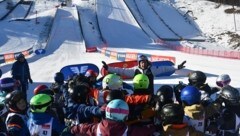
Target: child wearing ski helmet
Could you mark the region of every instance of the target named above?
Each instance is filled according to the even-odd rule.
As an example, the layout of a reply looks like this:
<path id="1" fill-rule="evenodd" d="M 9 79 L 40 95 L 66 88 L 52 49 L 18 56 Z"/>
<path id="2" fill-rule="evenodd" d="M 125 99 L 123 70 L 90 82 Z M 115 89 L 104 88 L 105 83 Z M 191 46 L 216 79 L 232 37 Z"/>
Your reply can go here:
<path id="1" fill-rule="evenodd" d="M 54 116 L 63 124 L 64 124 L 64 113 L 63 109 L 64 103 L 62 102 L 63 103 L 59 103 L 64 100 L 63 99 L 61 100 L 60 100 L 55 97 L 53 96 L 55 96 L 54 92 L 45 85 L 38 85 L 34 90 L 34 94 L 36 95 L 41 94 L 45 94 L 51 96 L 53 99 L 53 103 L 52 101 L 51 107 L 49 111 L 51 111 Z"/>
<path id="2" fill-rule="evenodd" d="M 162 107 L 166 104 L 175 102 L 173 100 L 173 88 L 171 86 L 167 85 L 164 85 L 162 86 L 157 90 L 156 95 L 158 98 L 158 100 L 155 106 L 155 110 L 157 111 L 161 111 Z"/>
<path id="3" fill-rule="evenodd" d="M 185 61 L 181 63 L 181 64 L 176 67 L 178 68 L 176 68 L 172 66 L 167 66 L 153 67 L 151 66 L 151 62 L 149 61 L 147 56 L 143 55 L 139 55 L 138 58 L 138 66 L 131 68 L 124 68 L 110 67 L 103 61 L 102 60 L 103 65 L 103 69 L 104 67 L 108 72 L 112 73 L 116 73 L 120 75 L 124 75 L 129 77 L 133 77 L 138 74 L 144 74 L 148 76 L 150 82 L 148 90 L 153 94 L 154 94 L 154 76 L 160 74 L 168 72 L 174 72 L 177 70 L 183 69 L 185 66 L 183 65 L 187 62 Z"/>
<path id="4" fill-rule="evenodd" d="M 65 110 L 66 112 L 65 114 L 67 119 L 73 123 L 82 123 L 93 122 L 93 117 L 98 117 L 100 118 L 104 116 L 104 111 L 102 111 L 102 109 L 97 106 L 92 106 L 87 103 L 87 101 L 89 94 L 88 94 L 90 90 L 88 86 L 84 85 L 74 85 L 73 87 L 69 88 L 68 92 L 69 97 L 64 94 L 65 96 L 63 97 L 67 98 L 68 102 L 66 103 L 68 103 Z"/>
<path id="5" fill-rule="evenodd" d="M 106 98 L 109 92 L 113 90 L 122 90 L 122 85 L 123 81 L 122 81 L 121 77 L 115 74 L 109 74 L 105 76 L 102 81 L 102 90 L 96 90 L 98 89 L 91 90 L 90 95 L 90 96 L 94 98 L 97 105 L 100 106 L 104 105 L 105 102 L 106 104 Z"/>
<path id="6" fill-rule="evenodd" d="M 219 75 L 217 78 L 216 83 L 218 87 L 222 87 L 221 88 L 226 86 L 230 84 L 231 80 L 230 76 L 227 74 L 221 74 L 223 75 Z"/>
<path id="7" fill-rule="evenodd" d="M 31 135 L 43 135 L 56 136 L 60 135 L 65 126 L 62 124 L 60 122 L 55 116 L 56 115 L 52 114 L 51 107 L 52 102 L 53 104 L 53 100 L 52 96 L 45 94 L 38 94 L 34 96 L 33 96 L 30 101 L 30 111 L 31 109 L 30 116 L 28 122 L 28 127 Z"/>
<path id="8" fill-rule="evenodd" d="M 204 136 L 204 133 L 202 133 L 196 130 L 192 127 L 185 123 L 183 123 L 184 114 L 184 110 L 182 106 L 178 104 L 173 104 L 167 104 L 162 107 L 161 114 L 161 119 L 163 127 L 163 131 L 161 135 L 164 136 L 200 136 Z"/>
<path id="9" fill-rule="evenodd" d="M 225 136 L 231 135 L 232 136 L 237 136 L 239 135 L 240 117 L 240 97 L 239 90 L 229 85 L 227 85 L 222 88 L 218 98 L 217 98 L 216 102 L 220 103 L 221 104 L 220 117 L 219 117 L 217 122 L 218 126 L 218 135 Z"/>
<path id="10" fill-rule="evenodd" d="M 27 113 L 28 105 L 27 107 L 27 102 L 25 99 L 24 93 L 22 93 L 22 91 L 19 91 L 17 90 L 7 94 L 5 101 L 5 103 L 9 111 L 5 123 L 7 129 L 7 133 L 10 135 L 25 136 L 30 136 L 30 134 L 27 125 L 28 116 Z"/>
<path id="11" fill-rule="evenodd" d="M 197 130 L 202 132 L 205 133 L 207 127 L 205 121 L 210 117 L 214 115 L 218 110 L 219 106 L 214 104 L 210 104 L 209 106 L 205 107 L 202 106 L 201 101 L 201 94 L 199 90 L 196 87 L 192 86 L 186 86 L 181 92 L 181 96 L 182 106 L 184 107 L 185 115 L 184 122 L 193 127 Z"/>
<path id="12" fill-rule="evenodd" d="M 112 136 L 148 136 L 152 135 L 155 131 L 156 129 L 154 125 L 142 126 L 128 126 L 124 123 L 126 120 L 128 116 L 129 112 L 129 108 L 127 104 L 127 103 L 120 99 L 116 99 L 109 102 L 106 108 L 105 115 L 106 113 L 106 119 L 103 119 L 100 123 L 96 123 L 90 124 L 91 123 L 85 124 L 79 124 L 72 127 L 70 127 L 66 128 L 64 133 L 70 133 L 74 135 L 87 135 L 96 136 L 100 135 L 107 136 L 105 135 Z"/>
<path id="13" fill-rule="evenodd" d="M 154 112 L 151 104 L 150 106 L 150 103 L 144 103 L 140 104 L 141 103 L 137 104 L 129 104 L 130 111 L 128 124 L 131 124 L 145 122 L 152 122 L 152 120 L 155 114 L 155 110 Z M 133 79 L 133 84 L 134 90 L 132 95 L 130 96 L 139 95 L 148 95 L 150 94 L 148 89 L 149 83 L 149 81 L 148 76 L 147 76 L 144 74 L 137 74 Z"/>
<path id="14" fill-rule="evenodd" d="M 209 95 L 207 96 L 211 96 L 214 93 L 210 86 L 206 83 L 207 77 L 205 73 L 201 71 L 194 71 L 190 73 L 188 77 L 189 84 L 188 85 L 194 86 L 198 89 L 207 93 Z"/>

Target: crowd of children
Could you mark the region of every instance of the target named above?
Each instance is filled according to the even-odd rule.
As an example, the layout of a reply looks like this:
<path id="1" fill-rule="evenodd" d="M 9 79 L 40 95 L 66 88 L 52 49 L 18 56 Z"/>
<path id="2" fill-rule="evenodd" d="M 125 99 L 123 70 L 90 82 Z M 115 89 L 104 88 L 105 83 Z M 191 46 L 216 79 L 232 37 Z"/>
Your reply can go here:
<path id="1" fill-rule="evenodd" d="M 175 86 L 163 85 L 154 93 L 153 86 L 154 84 L 149 77 L 154 70 L 149 69 L 147 74 L 139 71 L 133 74 L 133 86 L 131 91 L 128 90 L 130 85 L 126 86 L 120 76 L 116 74 L 109 74 L 104 77 L 97 80 L 98 75 L 92 70 L 87 71 L 85 75 L 80 74 L 72 76 L 65 83 L 64 76 L 61 72 L 57 72 L 54 76 L 55 81 L 51 86 L 39 85 L 34 89 L 34 95 L 28 103 L 25 98 L 25 92 L 21 92 L 21 84 L 16 80 L 9 77 L 1 78 L 0 83 L 0 87 L 1 91 L 0 96 L 0 136 L 71 136 L 76 135 L 99 136 L 158 136 L 201 136 L 205 135 L 214 136 L 238 136 L 240 123 L 240 95 L 237 89 L 229 85 L 231 80 L 228 74 L 220 75 L 216 80 L 216 87 L 210 87 L 206 82 L 206 75 L 200 71 L 194 71 L 189 74 L 189 83 L 185 84 L 181 82 Z M 142 65 L 142 61 L 146 61 L 146 65 L 151 65 L 142 55 L 139 64 Z M 178 66 L 177 70 L 184 68 L 184 62 Z M 114 71 L 114 68 L 109 67 L 104 63 L 106 69 Z M 216 99 L 212 99 L 212 94 L 216 95 Z M 151 68 L 148 66 L 144 66 L 146 68 Z M 168 69 L 175 70 L 170 67 Z"/>

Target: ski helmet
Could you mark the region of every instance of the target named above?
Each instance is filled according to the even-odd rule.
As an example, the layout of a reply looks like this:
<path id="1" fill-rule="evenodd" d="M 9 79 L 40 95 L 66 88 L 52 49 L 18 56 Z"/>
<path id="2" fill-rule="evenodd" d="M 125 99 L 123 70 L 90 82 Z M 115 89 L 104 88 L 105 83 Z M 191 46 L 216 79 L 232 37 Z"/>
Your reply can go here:
<path id="1" fill-rule="evenodd" d="M 0 117 L 6 113 L 7 111 L 7 109 L 4 102 L 5 102 L 5 98 L 7 94 L 5 93 L 7 92 L 0 92 Z"/>
<path id="2" fill-rule="evenodd" d="M 22 91 L 16 90 L 14 91 L 13 91 L 7 94 L 5 99 L 5 103 L 7 107 L 12 109 L 15 110 L 19 111 L 20 110 L 17 106 L 17 103 L 21 100 L 23 99 L 24 101 L 25 99 L 26 104 L 28 103 L 26 102 L 24 93 Z"/>
<path id="3" fill-rule="evenodd" d="M 70 91 L 69 89 L 70 96 L 72 100 L 78 103 L 85 103 L 87 98 L 88 93 L 90 90 L 87 86 L 83 85 L 78 85 L 74 86 L 72 89 L 70 88 L 69 87 Z"/>
<path id="4" fill-rule="evenodd" d="M 52 104 L 53 100 L 53 99 L 50 95 L 44 94 L 39 94 L 35 95 L 31 98 L 30 103 L 30 107 L 32 112 L 42 113 L 46 111 L 48 107 Z"/>
<path id="5" fill-rule="evenodd" d="M 8 92 L 12 92 L 15 88 L 15 81 L 17 81 L 12 78 L 8 77 L 5 78 L 2 78 L 0 81 L 0 87 L 2 91 Z"/>
<path id="6" fill-rule="evenodd" d="M 162 107 L 161 114 L 161 119 L 163 123 L 163 125 L 172 124 L 182 124 L 184 116 L 184 110 L 182 106 L 178 104 L 172 103 L 171 104 L 167 104 Z"/>
<path id="7" fill-rule="evenodd" d="M 146 61 L 149 66 L 150 64 L 150 63 L 147 56 L 143 55 L 139 55 L 141 56 L 138 56 L 138 64 L 139 66 L 141 61 Z"/>
<path id="8" fill-rule="evenodd" d="M 133 79 L 133 83 L 134 89 L 148 89 L 149 83 L 149 78 L 144 74 L 137 74 Z"/>
<path id="9" fill-rule="evenodd" d="M 123 82 L 120 76 L 119 76 L 115 74 L 109 74 L 105 76 L 102 82 L 102 88 L 105 89 L 115 90 L 122 89 Z"/>
<path id="10" fill-rule="evenodd" d="M 148 59 L 147 56 L 143 55 L 139 55 L 141 56 L 138 56 L 138 62 L 143 61 L 147 61 L 148 63 Z"/>
<path id="11" fill-rule="evenodd" d="M 105 112 L 106 118 L 109 119 L 117 121 L 121 121 L 122 122 L 126 120 L 128 116 L 129 112 L 129 108 L 127 103 L 124 101 L 120 99 L 117 99 L 110 101 L 107 105 Z"/>
<path id="12" fill-rule="evenodd" d="M 39 92 L 40 92 L 44 90 L 49 88 L 47 86 L 42 84 L 43 85 L 38 85 L 34 90 L 34 95 L 39 94 Z"/>
<path id="13" fill-rule="evenodd" d="M 200 103 L 201 97 L 201 93 L 196 87 L 192 86 L 187 86 L 181 91 L 181 95 L 180 97 L 183 103 L 187 105 L 191 105 L 195 104 Z"/>
<path id="14" fill-rule="evenodd" d="M 164 103 L 167 102 L 172 103 L 173 101 L 173 88 L 171 86 L 167 85 L 165 85 L 161 86 L 157 91 L 156 94 L 159 98 L 160 102 Z"/>
<path id="15" fill-rule="evenodd" d="M 55 73 L 54 77 L 54 81 L 58 83 L 63 83 L 64 81 L 64 77 L 63 73 L 59 72 Z"/>
<path id="16" fill-rule="evenodd" d="M 206 77 L 205 73 L 204 73 L 201 71 L 194 71 L 190 73 L 188 77 L 188 78 L 190 85 L 198 86 L 199 85 L 203 85 L 206 81 Z"/>
<path id="17" fill-rule="evenodd" d="M 106 98 L 106 102 L 108 103 L 113 100 L 115 99 L 119 99 L 124 100 L 124 95 L 122 91 L 120 90 L 111 90 L 108 94 Z"/>
<path id="18" fill-rule="evenodd" d="M 98 74 L 98 73 L 93 70 L 87 70 L 87 72 L 85 74 L 86 77 L 93 77 L 97 78 Z"/>
<path id="19" fill-rule="evenodd" d="M 236 105 L 240 104 L 240 98 L 239 100 L 240 95 L 238 90 L 235 88 L 229 85 L 228 85 L 224 87 L 223 87 L 221 91 L 219 96 L 223 101 L 226 105 Z"/>
<path id="20" fill-rule="evenodd" d="M 223 75 L 219 75 L 217 78 L 216 83 L 219 87 L 223 87 L 229 85 L 229 84 L 231 81 L 231 79 L 229 75 L 227 74 L 221 74 Z"/>

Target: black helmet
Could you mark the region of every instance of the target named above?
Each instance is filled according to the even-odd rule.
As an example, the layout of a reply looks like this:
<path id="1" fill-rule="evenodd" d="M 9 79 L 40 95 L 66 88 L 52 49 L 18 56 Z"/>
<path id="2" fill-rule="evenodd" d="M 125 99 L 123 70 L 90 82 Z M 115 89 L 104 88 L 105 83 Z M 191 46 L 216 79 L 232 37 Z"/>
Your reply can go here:
<path id="1" fill-rule="evenodd" d="M 178 104 L 172 103 L 173 104 L 168 104 L 164 105 L 161 111 L 161 117 L 163 124 L 163 125 L 172 124 L 181 124 L 183 121 L 184 114 L 184 110 L 182 106 Z"/>
<path id="2" fill-rule="evenodd" d="M 171 86 L 167 85 L 165 85 L 161 86 L 157 91 L 156 94 L 159 98 L 160 102 L 164 103 L 168 102 L 166 103 L 172 103 L 173 101 L 173 88 Z"/>
<path id="3" fill-rule="evenodd" d="M 107 103 L 108 103 L 113 100 L 116 99 L 126 100 L 124 99 L 124 95 L 122 91 L 120 90 L 111 90 L 107 96 L 106 99 Z"/>
<path id="4" fill-rule="evenodd" d="M 55 73 L 54 77 L 54 81 L 57 83 L 63 83 L 64 81 L 64 77 L 63 73 L 59 72 Z"/>
<path id="5" fill-rule="evenodd" d="M 78 103 L 85 103 L 87 98 L 88 92 L 90 91 L 89 87 L 88 87 L 84 85 L 78 85 L 74 86 L 72 89 L 70 88 L 69 87 L 70 91 L 69 89 L 70 96 L 72 100 Z"/>
<path id="6" fill-rule="evenodd" d="M 201 71 L 194 71 L 190 73 L 188 77 L 188 78 L 190 85 L 194 85 L 194 86 L 198 87 L 198 85 L 203 85 L 206 81 L 206 77 L 205 73 L 204 73 Z"/>
<path id="7" fill-rule="evenodd" d="M 17 107 L 16 103 L 17 104 L 21 99 L 25 100 L 25 97 L 23 92 L 18 90 L 16 90 L 12 92 L 7 94 L 5 99 L 5 103 L 7 107 L 17 111 L 21 110 Z"/>
<path id="8" fill-rule="evenodd" d="M 228 85 L 224 87 L 223 87 L 220 93 L 219 98 L 223 100 L 223 102 L 227 105 L 238 105 L 240 104 L 239 99 L 240 95 L 238 90 L 235 88 L 229 85 Z"/>

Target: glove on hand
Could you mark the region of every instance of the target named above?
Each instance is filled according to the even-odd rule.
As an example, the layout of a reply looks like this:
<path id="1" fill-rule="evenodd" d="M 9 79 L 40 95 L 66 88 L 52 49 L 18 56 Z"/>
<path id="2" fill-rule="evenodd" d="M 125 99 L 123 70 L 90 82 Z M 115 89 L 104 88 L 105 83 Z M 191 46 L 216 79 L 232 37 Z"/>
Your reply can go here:
<path id="1" fill-rule="evenodd" d="M 179 70 L 185 68 L 184 64 L 186 63 L 186 60 L 184 61 L 180 64 L 178 65 L 177 69 Z"/>
<path id="2" fill-rule="evenodd" d="M 108 70 L 108 66 L 105 61 L 102 61 L 103 64 L 103 68 L 106 70 Z"/>

